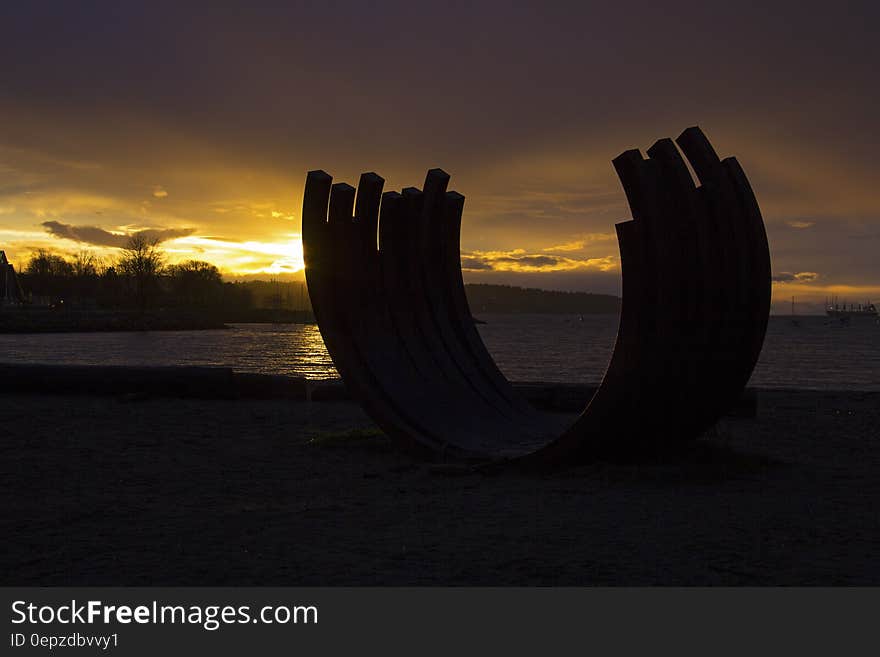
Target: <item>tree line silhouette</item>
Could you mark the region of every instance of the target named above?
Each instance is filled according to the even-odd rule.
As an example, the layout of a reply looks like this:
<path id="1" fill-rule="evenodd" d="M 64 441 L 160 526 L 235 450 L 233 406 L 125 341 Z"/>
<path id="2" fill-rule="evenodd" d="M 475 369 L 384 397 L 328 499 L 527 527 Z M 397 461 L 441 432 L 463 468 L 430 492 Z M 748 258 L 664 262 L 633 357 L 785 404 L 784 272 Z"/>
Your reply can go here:
<path id="1" fill-rule="evenodd" d="M 43 305 L 148 310 L 159 308 L 177 308 L 233 312 L 250 310 L 254 305 L 253 295 L 246 286 L 224 281 L 217 267 L 207 262 L 192 260 L 176 264 L 167 264 L 166 256 L 156 241 L 149 240 L 142 235 L 133 235 L 115 259 L 102 259 L 87 251 L 80 251 L 70 259 L 41 249 L 34 253 L 19 275 L 20 282 L 32 304 Z"/>
<path id="2" fill-rule="evenodd" d="M 151 311 L 160 309 L 174 311 L 195 311 L 224 316 L 229 321 L 256 321 L 285 319 L 285 313 L 310 313 L 311 307 L 305 283 L 294 281 L 254 280 L 243 282 L 225 282 L 217 267 L 205 261 L 191 260 L 175 264 L 167 264 L 167 258 L 157 242 L 149 240 L 142 235 L 134 235 L 116 258 L 104 259 L 85 249 L 68 258 L 40 249 L 27 261 L 19 275 L 20 284 L 33 305 L 78 308 Z M 619 313 L 620 301 L 618 296 L 578 292 L 563 292 L 494 284 L 467 284 L 466 289 L 471 308 L 476 313 Z"/>

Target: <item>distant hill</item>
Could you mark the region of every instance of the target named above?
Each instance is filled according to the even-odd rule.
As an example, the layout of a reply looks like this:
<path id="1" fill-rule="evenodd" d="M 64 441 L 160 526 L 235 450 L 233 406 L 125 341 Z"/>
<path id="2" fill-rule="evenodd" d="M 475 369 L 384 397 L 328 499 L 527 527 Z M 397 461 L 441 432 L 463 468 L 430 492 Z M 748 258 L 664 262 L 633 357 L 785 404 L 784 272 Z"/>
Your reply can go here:
<path id="1" fill-rule="evenodd" d="M 466 291 L 471 311 L 477 315 L 481 313 L 533 313 L 556 314 L 618 314 L 620 306 L 620 297 L 611 295 L 576 292 L 554 291 L 493 284 L 466 284 Z"/>
<path id="2" fill-rule="evenodd" d="M 478 316 L 482 313 L 590 314 L 619 314 L 620 298 L 612 295 L 556 291 L 492 284 L 466 284 L 466 292 L 472 312 Z M 256 310 L 289 311 L 309 311 L 311 307 L 306 286 L 303 282 L 272 280 L 252 280 L 233 283 L 236 287 L 248 290 L 253 300 L 253 305 Z"/>
<path id="3" fill-rule="evenodd" d="M 237 280 L 232 284 L 249 293 L 253 301 L 254 309 L 270 309 L 274 311 L 310 311 L 311 307 L 305 282 L 286 279 L 275 279 L 269 280 L 252 278 L 248 280 Z"/>

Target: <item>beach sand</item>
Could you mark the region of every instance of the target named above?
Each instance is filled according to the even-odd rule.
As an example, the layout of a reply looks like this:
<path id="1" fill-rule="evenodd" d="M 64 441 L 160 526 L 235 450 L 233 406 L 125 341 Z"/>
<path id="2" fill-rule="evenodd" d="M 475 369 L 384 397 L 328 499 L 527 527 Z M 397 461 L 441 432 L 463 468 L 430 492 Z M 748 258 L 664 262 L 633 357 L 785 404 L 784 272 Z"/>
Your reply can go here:
<path id="1" fill-rule="evenodd" d="M 485 471 L 438 468 L 396 451 L 354 403 L 271 400 L 208 400 L 56 395 L 4 395 L 0 400 L 2 478 L 3 585 L 645 585 L 880 584 L 880 393 L 759 391 L 757 418 L 728 418 L 686 452 L 659 462 L 585 465 L 550 473 L 527 474 L 508 469 Z"/>

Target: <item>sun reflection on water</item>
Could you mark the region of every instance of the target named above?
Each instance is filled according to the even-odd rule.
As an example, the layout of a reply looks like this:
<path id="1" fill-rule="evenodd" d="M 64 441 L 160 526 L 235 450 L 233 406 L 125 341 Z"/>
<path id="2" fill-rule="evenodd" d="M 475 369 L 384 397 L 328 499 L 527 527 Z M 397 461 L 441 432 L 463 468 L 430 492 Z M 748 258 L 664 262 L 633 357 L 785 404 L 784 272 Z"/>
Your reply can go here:
<path id="1" fill-rule="evenodd" d="M 315 324 L 232 324 L 228 330 L 0 335 L 0 361 L 12 363 L 155 366 L 203 366 L 228 367 L 236 371 L 300 377 L 314 380 L 339 378 Z M 754 386 L 870 390 L 880 390 L 880 353 L 877 349 L 877 325 L 871 324 L 843 326 L 820 316 L 804 318 L 796 330 L 787 317 L 771 318 L 765 346 L 750 385 Z M 481 317 L 489 322 L 478 327 L 487 346 L 503 373 L 513 381 L 549 381 L 597 383 L 606 367 L 616 330 L 616 316 L 585 316 L 582 321 L 562 316 L 534 315 L 499 315 Z M 859 364 L 858 368 L 840 368 L 840 354 Z"/>
<path id="2" fill-rule="evenodd" d="M 334 378 L 338 376 L 330 356 L 326 348 L 317 325 L 303 325 L 298 335 L 291 334 L 288 342 L 291 351 L 290 358 L 285 365 L 293 367 L 299 375 L 311 380 Z"/>

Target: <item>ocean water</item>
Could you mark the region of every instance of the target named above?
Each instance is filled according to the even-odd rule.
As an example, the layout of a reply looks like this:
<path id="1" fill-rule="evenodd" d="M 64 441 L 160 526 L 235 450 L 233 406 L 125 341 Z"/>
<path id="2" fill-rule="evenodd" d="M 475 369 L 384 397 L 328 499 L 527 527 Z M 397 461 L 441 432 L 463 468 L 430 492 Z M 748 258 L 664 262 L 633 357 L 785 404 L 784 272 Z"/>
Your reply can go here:
<path id="1" fill-rule="evenodd" d="M 282 374 L 319 379 L 337 377 L 316 325 L 236 324 L 228 330 L 0 335 L 0 362 L 71 364 L 228 366 L 237 371 Z M 866 319 L 846 326 L 821 316 L 800 317 L 796 327 L 788 317 L 772 317 L 759 363 L 749 385 L 770 388 L 865 390 L 880 391 L 880 324 Z M 479 329 L 485 343 L 508 378 L 515 381 L 598 383 L 612 353 L 618 318 L 607 316 L 518 315 L 485 315 Z"/>

